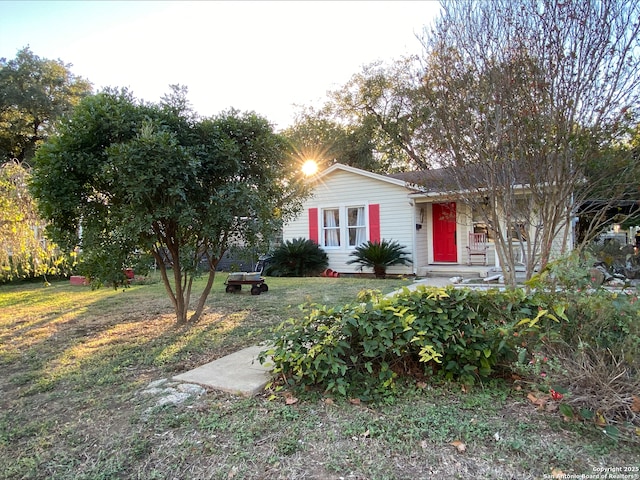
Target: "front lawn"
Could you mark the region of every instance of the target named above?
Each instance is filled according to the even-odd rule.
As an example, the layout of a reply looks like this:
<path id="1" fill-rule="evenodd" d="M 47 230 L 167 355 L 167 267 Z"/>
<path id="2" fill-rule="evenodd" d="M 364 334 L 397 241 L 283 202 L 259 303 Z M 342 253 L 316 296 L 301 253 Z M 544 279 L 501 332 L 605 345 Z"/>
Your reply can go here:
<path id="1" fill-rule="evenodd" d="M 635 468 L 640 462 L 637 445 L 615 440 L 589 424 L 564 421 L 559 412 L 542 412 L 506 379 L 464 389 L 459 385 L 404 385 L 397 399 L 378 404 L 327 397 L 318 392 L 296 393 L 296 398 L 265 394 L 249 399 L 211 391 L 184 404 L 155 407 L 140 393 L 152 381 L 167 378 L 268 338 L 269 330 L 287 318 L 303 315 L 297 306 L 306 302 L 335 305 L 353 302 L 361 289 L 395 290 L 410 281 L 345 278 L 268 278 L 269 292 L 256 296 L 224 293 L 225 274 L 219 274 L 202 320 L 193 327 L 176 327 L 172 308 L 160 283 L 137 285 L 125 290 L 94 290 L 58 281 L 47 287 L 37 283 L 0 286 L 0 478 L 50 479 L 175 478 L 295 479 L 540 478 L 553 473 L 593 474 L 596 468 Z M 637 479 L 638 471 L 626 470 Z"/>

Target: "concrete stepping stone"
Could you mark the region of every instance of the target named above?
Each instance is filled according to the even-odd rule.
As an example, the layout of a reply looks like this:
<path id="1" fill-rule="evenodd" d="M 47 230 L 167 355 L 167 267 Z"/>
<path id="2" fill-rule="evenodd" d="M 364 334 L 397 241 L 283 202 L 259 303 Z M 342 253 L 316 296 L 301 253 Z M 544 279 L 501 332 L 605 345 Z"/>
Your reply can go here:
<path id="1" fill-rule="evenodd" d="M 201 385 L 217 390 L 244 396 L 253 396 L 261 392 L 270 379 L 270 367 L 266 367 L 260 364 L 257 357 L 260 352 L 269 348 L 264 346 L 252 346 L 226 356 L 181 374 L 174 376 L 173 380 Z"/>

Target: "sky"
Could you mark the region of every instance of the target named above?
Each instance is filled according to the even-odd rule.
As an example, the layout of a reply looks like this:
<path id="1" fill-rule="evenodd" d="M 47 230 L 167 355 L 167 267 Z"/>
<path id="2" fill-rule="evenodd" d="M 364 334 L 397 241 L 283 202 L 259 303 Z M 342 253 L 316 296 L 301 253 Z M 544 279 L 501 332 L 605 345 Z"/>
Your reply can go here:
<path id="1" fill-rule="evenodd" d="M 419 38 L 438 12 L 439 3 L 435 1 L 117 1 L 25 1 L 0 0 L 0 56 L 11 60 L 21 48 L 29 46 L 32 52 L 42 58 L 59 59 L 71 66 L 71 72 L 92 82 L 95 91 L 108 87 L 128 87 L 137 98 L 152 102 L 158 102 L 172 84 L 187 85 L 189 92 L 188 97 L 195 111 L 204 116 L 212 116 L 230 108 L 255 112 L 267 118 L 279 130 L 291 125 L 300 106 L 320 106 L 328 91 L 338 89 L 366 65 L 378 61 L 388 61 L 421 51 Z"/>

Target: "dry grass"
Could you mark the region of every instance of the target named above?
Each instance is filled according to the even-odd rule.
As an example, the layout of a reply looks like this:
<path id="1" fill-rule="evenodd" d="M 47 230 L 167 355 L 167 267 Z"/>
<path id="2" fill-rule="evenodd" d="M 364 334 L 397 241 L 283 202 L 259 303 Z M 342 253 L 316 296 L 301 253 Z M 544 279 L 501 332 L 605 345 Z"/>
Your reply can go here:
<path id="1" fill-rule="evenodd" d="M 150 382 L 184 371 L 266 338 L 267 330 L 287 317 L 299 315 L 297 305 L 307 301 L 332 304 L 353 301 L 361 288 L 379 288 L 386 293 L 408 282 L 402 280 L 336 279 L 269 279 L 269 292 L 260 296 L 224 294 L 223 275 L 217 279 L 205 316 L 193 327 L 176 327 L 171 307 L 160 284 L 137 285 L 125 291 L 97 290 L 58 283 L 46 288 L 37 284 L 0 286 L 0 478 L 13 479 L 154 479 L 305 479 L 541 478 L 556 469 L 565 473 L 590 474 L 594 467 L 632 467 L 640 464 L 637 447 L 618 442 L 581 423 L 564 423 L 560 415 L 537 411 L 520 393 L 499 382 L 464 393 L 454 385 L 420 389 L 408 384 L 400 398 L 386 404 L 366 405 L 326 398 L 314 391 L 299 395 L 298 403 L 287 406 L 281 398 L 269 402 L 267 395 L 244 399 L 212 391 L 180 406 L 156 407 L 139 392 Z M 462 453 L 450 443 L 457 440 L 466 444 Z"/>
<path id="2" fill-rule="evenodd" d="M 640 446 L 640 436 L 637 429 L 640 423 L 640 376 L 634 367 L 633 362 L 629 362 L 613 354 L 612 350 L 598 351 L 588 345 L 579 350 L 574 349 L 564 345 L 558 344 L 549 349 L 549 354 L 554 356 L 564 369 L 561 382 L 573 395 L 564 401 L 576 410 L 587 409 L 593 412 L 597 412 L 623 429 L 637 431 L 633 438 Z"/>

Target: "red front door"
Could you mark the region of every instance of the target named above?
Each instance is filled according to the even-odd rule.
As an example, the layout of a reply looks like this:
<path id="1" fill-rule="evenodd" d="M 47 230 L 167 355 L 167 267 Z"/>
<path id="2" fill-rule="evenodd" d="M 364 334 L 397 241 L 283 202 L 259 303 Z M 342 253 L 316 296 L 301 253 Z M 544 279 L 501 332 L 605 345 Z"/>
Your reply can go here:
<path id="1" fill-rule="evenodd" d="M 452 201 L 451 203 L 432 204 L 433 226 L 433 240 L 434 262 L 457 262 L 456 220 L 456 204 Z"/>

